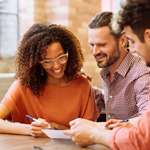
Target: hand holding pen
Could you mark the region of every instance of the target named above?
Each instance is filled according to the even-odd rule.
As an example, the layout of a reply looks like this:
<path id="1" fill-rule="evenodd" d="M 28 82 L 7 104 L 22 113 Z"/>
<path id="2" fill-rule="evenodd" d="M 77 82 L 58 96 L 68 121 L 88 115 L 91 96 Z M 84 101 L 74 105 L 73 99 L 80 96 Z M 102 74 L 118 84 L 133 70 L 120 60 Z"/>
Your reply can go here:
<path id="1" fill-rule="evenodd" d="M 32 120 L 40 123 L 42 122 L 28 115 L 25 116 Z M 52 127 L 48 126 L 46 127 L 52 130 L 54 130 Z"/>
<path id="2" fill-rule="evenodd" d="M 25 116 L 32 120 L 34 121 L 32 122 L 30 127 L 29 130 L 30 134 L 35 137 L 47 137 L 46 134 L 41 130 L 44 129 L 48 129 L 55 130 L 51 127 L 50 127 L 49 123 L 48 123 L 43 119 L 38 118 L 40 119 L 36 119 L 28 115 Z"/>
<path id="3" fill-rule="evenodd" d="M 111 129 L 115 127 L 123 125 L 122 123 L 126 123 L 130 120 L 126 119 L 128 120 L 122 120 L 120 121 L 113 119 L 111 120 L 110 120 L 106 123 L 105 127 L 100 128 L 103 129 Z M 126 125 L 125 124 L 125 126 L 126 126 Z"/>

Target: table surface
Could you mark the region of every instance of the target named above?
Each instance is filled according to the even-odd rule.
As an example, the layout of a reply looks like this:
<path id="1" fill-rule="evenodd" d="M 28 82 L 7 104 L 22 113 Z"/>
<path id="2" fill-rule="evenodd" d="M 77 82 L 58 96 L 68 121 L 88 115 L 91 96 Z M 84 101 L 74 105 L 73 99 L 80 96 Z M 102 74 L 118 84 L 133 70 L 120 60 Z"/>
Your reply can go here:
<path id="1" fill-rule="evenodd" d="M 36 146 L 40 147 L 44 150 L 110 150 L 110 149 L 104 146 L 96 144 L 94 145 L 82 148 L 81 147 L 76 145 L 74 142 L 69 139 L 59 139 L 41 138 L 35 138 L 31 136 L 14 135 L 8 134 L 0 134 L 0 150 L 34 150 L 34 146 Z M 39 150 L 41 149 L 36 149 Z"/>

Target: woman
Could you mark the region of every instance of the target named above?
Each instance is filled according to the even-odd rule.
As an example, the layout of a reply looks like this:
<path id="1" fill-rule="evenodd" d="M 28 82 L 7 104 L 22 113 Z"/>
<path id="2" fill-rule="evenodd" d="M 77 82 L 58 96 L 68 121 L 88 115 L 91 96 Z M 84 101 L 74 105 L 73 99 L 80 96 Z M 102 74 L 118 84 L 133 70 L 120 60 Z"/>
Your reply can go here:
<path id="1" fill-rule="evenodd" d="M 98 116 L 97 108 L 96 107 L 92 88 L 90 83 L 86 77 L 82 76 L 75 78 L 80 71 L 83 65 L 84 58 L 80 44 L 77 38 L 65 27 L 58 25 L 34 24 L 25 34 L 19 46 L 17 54 L 15 59 L 16 75 L 15 77 L 16 79 L 8 91 L 0 104 L 0 116 L 1 120 L 0 133 L 12 133 L 17 134 L 32 135 L 38 137 L 45 135 L 41 130 L 47 128 L 48 125 L 55 129 L 68 129 L 70 121 L 76 118 L 84 118 L 90 120 L 95 121 Z M 26 117 L 27 114 L 39 120 L 41 122 L 33 122 Z M 8 122 L 4 121 L 6 119 L 13 122 Z M 31 121 L 33 123 L 30 125 Z"/>

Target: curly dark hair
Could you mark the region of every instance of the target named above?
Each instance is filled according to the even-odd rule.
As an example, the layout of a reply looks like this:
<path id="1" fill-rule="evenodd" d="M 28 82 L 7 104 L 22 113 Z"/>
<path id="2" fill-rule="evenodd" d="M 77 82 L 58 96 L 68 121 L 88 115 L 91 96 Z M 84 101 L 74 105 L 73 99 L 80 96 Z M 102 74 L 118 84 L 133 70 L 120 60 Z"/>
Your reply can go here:
<path id="1" fill-rule="evenodd" d="M 144 42 L 144 33 L 146 29 L 150 29 L 150 16 L 149 18 L 150 12 L 150 0 L 126 0 L 126 2 L 121 4 L 122 10 L 119 11 L 120 16 L 121 18 L 118 22 L 123 30 L 124 26 L 128 26 L 129 25 L 134 33 L 138 36 L 141 42 Z"/>
<path id="2" fill-rule="evenodd" d="M 44 91 L 44 87 L 46 84 L 47 75 L 45 70 L 43 71 L 43 75 L 41 75 L 41 69 L 42 65 L 39 62 L 46 56 L 47 52 L 46 52 L 49 45 L 55 42 L 60 42 L 66 54 L 67 51 L 69 55 L 68 57 L 67 66 L 65 71 L 65 75 L 67 76 L 70 81 L 74 79 L 83 66 L 84 57 L 82 49 L 79 41 L 74 34 L 70 31 L 65 26 L 59 25 L 54 24 L 48 25 L 42 23 L 38 23 L 31 26 L 27 32 L 25 34 L 18 48 L 18 49 L 14 62 L 16 70 L 15 80 L 19 78 L 21 84 L 25 87 L 29 87 L 31 91 L 35 94 L 39 94 Z"/>

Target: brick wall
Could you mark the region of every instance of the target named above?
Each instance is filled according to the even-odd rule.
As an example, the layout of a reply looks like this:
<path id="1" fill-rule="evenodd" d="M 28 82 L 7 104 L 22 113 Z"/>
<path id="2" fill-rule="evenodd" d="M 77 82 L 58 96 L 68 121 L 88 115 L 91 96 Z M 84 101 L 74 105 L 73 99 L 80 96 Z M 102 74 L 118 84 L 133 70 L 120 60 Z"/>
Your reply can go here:
<path id="1" fill-rule="evenodd" d="M 99 12 L 101 11 L 101 1 L 99 0 L 70 0 L 69 3 L 69 23 L 68 25 L 71 31 L 77 36 L 81 43 L 83 47 L 85 56 L 84 71 L 85 69 L 86 74 L 88 74 L 92 76 L 92 84 L 96 86 L 101 87 L 101 81 L 100 76 L 99 74 L 100 70 L 97 66 L 95 59 L 90 51 L 90 49 L 88 41 L 88 24 L 91 19 L 92 18 Z"/>
<path id="2" fill-rule="evenodd" d="M 32 24 L 34 24 L 35 21 L 34 20 L 35 7 L 35 3 L 34 0 L 19 0 L 19 9 L 18 7 L 19 11 L 19 40 L 21 40 L 23 35 L 24 35 L 24 34 Z"/>

